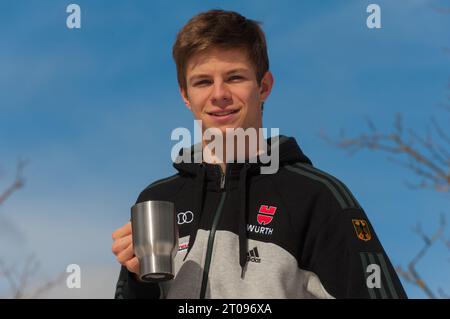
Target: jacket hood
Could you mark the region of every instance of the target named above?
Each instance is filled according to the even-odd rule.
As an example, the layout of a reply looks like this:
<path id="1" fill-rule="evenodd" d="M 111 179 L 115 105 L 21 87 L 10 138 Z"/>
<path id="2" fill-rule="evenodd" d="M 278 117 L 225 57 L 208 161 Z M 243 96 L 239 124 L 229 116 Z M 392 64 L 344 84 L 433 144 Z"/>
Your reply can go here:
<path id="1" fill-rule="evenodd" d="M 288 164 L 300 162 L 312 165 L 311 161 L 302 151 L 294 138 L 281 135 L 278 136 L 266 139 L 268 150 L 268 154 L 272 154 L 272 151 L 279 151 L 279 166 L 289 165 Z M 199 171 L 199 166 L 212 167 L 219 166 L 217 165 L 204 163 L 202 160 L 202 147 L 200 142 L 187 148 L 182 148 L 180 151 L 175 163 L 172 165 L 182 174 L 193 175 L 197 175 Z M 266 166 L 258 158 L 255 163 L 248 162 L 253 170 L 257 167 Z M 226 165 L 236 166 L 237 171 L 246 163 L 231 163 Z M 181 161 L 184 158 L 189 158 L 190 162 Z"/>

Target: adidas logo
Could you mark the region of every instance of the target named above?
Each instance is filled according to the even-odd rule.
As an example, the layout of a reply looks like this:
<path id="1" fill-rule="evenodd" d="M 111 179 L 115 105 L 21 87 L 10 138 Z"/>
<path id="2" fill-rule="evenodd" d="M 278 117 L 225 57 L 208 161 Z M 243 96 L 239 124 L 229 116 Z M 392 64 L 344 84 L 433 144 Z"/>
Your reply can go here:
<path id="1" fill-rule="evenodd" d="M 259 257 L 259 253 L 257 247 L 252 248 L 247 254 L 247 263 L 248 261 L 252 262 L 259 263 L 261 262 L 261 258 Z"/>

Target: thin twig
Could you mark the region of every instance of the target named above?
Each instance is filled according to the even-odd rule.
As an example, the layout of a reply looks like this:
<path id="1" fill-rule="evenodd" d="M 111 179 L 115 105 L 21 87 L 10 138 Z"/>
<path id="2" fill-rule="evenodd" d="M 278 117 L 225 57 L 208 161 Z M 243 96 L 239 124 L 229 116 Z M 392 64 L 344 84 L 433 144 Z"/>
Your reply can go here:
<path id="1" fill-rule="evenodd" d="M 46 292 L 52 289 L 57 285 L 63 281 L 66 275 L 65 273 L 60 273 L 56 278 L 49 280 L 36 289 L 29 297 L 31 299 L 35 299 L 39 297 L 45 293 Z"/>
<path id="2" fill-rule="evenodd" d="M 16 176 L 14 182 L 1 194 L 0 195 L 0 205 L 5 202 L 7 198 L 8 198 L 17 190 L 24 186 L 25 181 L 22 175 L 23 170 L 24 168 L 28 163 L 28 161 L 19 159 L 17 163 L 16 172 Z"/>

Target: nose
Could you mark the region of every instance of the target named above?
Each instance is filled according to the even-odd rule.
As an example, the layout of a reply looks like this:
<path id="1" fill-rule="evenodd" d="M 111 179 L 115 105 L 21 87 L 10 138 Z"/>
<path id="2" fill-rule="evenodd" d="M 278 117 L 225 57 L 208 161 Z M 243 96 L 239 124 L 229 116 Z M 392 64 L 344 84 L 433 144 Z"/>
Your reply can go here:
<path id="1" fill-rule="evenodd" d="M 211 100 L 212 104 L 221 107 L 225 107 L 230 104 L 231 104 L 231 93 L 226 83 L 220 80 L 214 82 L 213 91 L 211 96 Z"/>

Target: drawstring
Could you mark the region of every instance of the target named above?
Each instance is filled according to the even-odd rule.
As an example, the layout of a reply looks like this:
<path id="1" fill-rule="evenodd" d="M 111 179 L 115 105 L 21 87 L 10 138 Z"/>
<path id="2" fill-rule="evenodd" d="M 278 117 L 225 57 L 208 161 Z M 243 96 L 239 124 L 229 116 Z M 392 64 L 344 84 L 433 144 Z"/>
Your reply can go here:
<path id="1" fill-rule="evenodd" d="M 247 229 L 246 231 L 247 219 L 247 174 L 250 167 L 250 163 L 245 163 L 245 164 L 240 173 L 238 193 L 240 197 L 240 204 L 238 228 L 239 240 L 239 261 L 241 268 L 241 277 L 243 280 L 247 261 Z"/>
<path id="2" fill-rule="evenodd" d="M 239 238 L 239 262 L 241 269 L 241 278 L 244 278 L 244 275 L 247 262 L 247 232 L 246 228 L 248 216 L 247 215 L 247 175 L 252 165 L 246 162 L 240 173 L 238 193 L 240 197 L 238 232 Z M 200 164 L 195 184 L 196 184 L 197 188 L 195 212 L 198 212 L 194 220 L 189 240 L 188 249 L 183 261 L 185 261 L 195 241 L 197 232 L 199 228 L 199 223 L 203 209 L 203 202 L 206 170 L 203 164 Z"/>
<path id="3" fill-rule="evenodd" d="M 200 164 L 198 170 L 197 175 L 197 179 L 195 183 L 197 187 L 196 202 L 194 209 L 195 217 L 193 223 L 188 245 L 187 251 L 183 261 L 185 261 L 195 241 L 197 232 L 199 228 L 199 223 L 203 209 L 204 190 L 205 180 L 205 174 L 206 170 L 203 164 Z"/>

